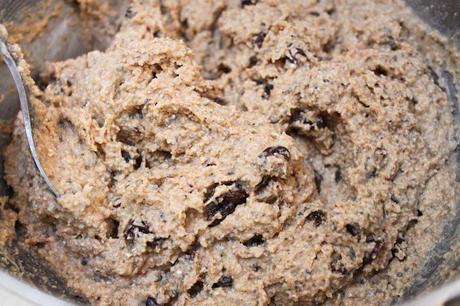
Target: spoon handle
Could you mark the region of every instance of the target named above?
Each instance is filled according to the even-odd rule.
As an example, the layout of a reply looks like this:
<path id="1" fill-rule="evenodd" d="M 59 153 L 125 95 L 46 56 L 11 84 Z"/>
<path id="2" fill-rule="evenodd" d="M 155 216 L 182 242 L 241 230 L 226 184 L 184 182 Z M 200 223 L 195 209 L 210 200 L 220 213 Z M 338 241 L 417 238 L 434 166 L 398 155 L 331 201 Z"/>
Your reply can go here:
<path id="1" fill-rule="evenodd" d="M 38 170 L 40 175 L 56 198 L 60 195 L 46 174 L 39 159 L 34 141 L 29 109 L 28 100 L 28 95 L 21 76 L 19 72 L 15 61 L 9 50 L 6 42 L 0 39 L 0 54 L 3 58 L 13 78 L 18 92 L 23 119 L 27 142 L 35 165 Z"/>

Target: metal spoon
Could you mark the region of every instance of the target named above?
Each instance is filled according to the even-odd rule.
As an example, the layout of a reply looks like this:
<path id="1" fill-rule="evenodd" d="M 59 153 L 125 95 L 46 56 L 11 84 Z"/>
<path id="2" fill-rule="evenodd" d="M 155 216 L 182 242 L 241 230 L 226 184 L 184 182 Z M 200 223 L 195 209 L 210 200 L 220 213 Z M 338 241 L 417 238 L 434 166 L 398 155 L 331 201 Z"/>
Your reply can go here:
<path id="1" fill-rule="evenodd" d="M 28 101 L 28 94 L 26 89 L 22 78 L 17 68 L 16 62 L 11 54 L 9 50 L 8 45 L 1 37 L 0 39 L 0 53 L 10 72 L 13 78 L 18 92 L 20 103 L 20 107 L 22 112 L 25 131 L 28 144 L 34 163 L 40 175 L 43 179 L 54 196 L 57 197 L 60 195 L 48 177 L 39 159 L 34 140 Z"/>

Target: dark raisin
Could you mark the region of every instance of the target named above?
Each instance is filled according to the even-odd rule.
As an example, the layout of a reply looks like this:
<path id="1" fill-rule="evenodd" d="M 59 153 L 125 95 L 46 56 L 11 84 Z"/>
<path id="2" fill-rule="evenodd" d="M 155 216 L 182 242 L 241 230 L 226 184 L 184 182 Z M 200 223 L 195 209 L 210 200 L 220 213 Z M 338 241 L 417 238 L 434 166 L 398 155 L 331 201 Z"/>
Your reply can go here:
<path id="1" fill-rule="evenodd" d="M 253 237 L 243 242 L 243 246 L 244 245 L 247 247 L 252 247 L 260 245 L 264 243 L 265 241 L 262 235 L 258 234 L 255 234 Z"/>
<path id="2" fill-rule="evenodd" d="M 147 241 L 146 245 L 151 248 L 154 248 L 161 244 L 164 241 L 168 239 L 164 238 L 154 238 L 153 240 Z"/>
<path id="3" fill-rule="evenodd" d="M 317 210 L 310 213 L 306 218 L 307 221 L 314 222 L 314 224 L 317 228 L 319 226 L 326 221 L 326 214 L 325 212 L 321 210 Z"/>
<path id="4" fill-rule="evenodd" d="M 149 226 L 144 222 L 146 221 L 141 221 L 140 225 L 133 224 L 133 220 L 130 220 L 125 228 L 124 232 L 124 237 L 127 242 L 132 242 L 135 240 L 136 236 L 136 230 L 141 233 L 145 234 L 149 234 L 152 233 L 149 228 Z"/>
<path id="5" fill-rule="evenodd" d="M 113 218 L 109 218 L 107 221 L 108 232 L 107 230 L 107 232 L 108 238 L 112 238 L 116 239 L 118 238 L 119 224 L 120 224 L 119 221 Z"/>
<path id="6" fill-rule="evenodd" d="M 266 35 L 266 33 L 261 32 L 258 34 L 257 35 L 254 41 L 254 42 L 259 49 L 262 48 Z"/>
<path id="7" fill-rule="evenodd" d="M 27 233 L 27 229 L 25 225 L 18 220 L 16 220 L 14 226 L 15 232 L 17 237 L 19 238 L 23 238 Z"/>
<path id="8" fill-rule="evenodd" d="M 81 259 L 80 263 L 82 264 L 80 265 L 86 266 L 88 263 L 87 259 L 83 258 L 84 259 Z"/>
<path id="9" fill-rule="evenodd" d="M 398 198 L 393 194 L 392 193 L 390 197 L 391 201 L 392 201 L 397 204 L 401 203 L 400 202 Z"/>
<path id="10" fill-rule="evenodd" d="M 380 77 L 382 76 L 386 76 L 388 75 L 388 71 L 383 67 L 381 65 L 377 65 L 372 71 L 375 75 Z"/>
<path id="11" fill-rule="evenodd" d="M 229 104 L 223 99 L 218 97 L 214 97 L 216 98 L 211 99 L 215 102 L 220 105 L 225 105 Z"/>
<path id="12" fill-rule="evenodd" d="M 257 4 L 258 0 L 241 0 L 241 7 L 253 5 Z"/>
<path id="13" fill-rule="evenodd" d="M 319 173 L 315 171 L 314 174 L 314 180 L 317 191 L 319 194 L 321 191 L 321 185 L 323 180 L 323 176 Z"/>
<path id="14" fill-rule="evenodd" d="M 191 298 L 192 296 L 192 298 L 196 296 L 202 291 L 204 287 L 204 283 L 200 280 L 197 280 L 192 286 L 192 287 L 187 290 L 187 294 L 188 293 Z"/>
<path id="15" fill-rule="evenodd" d="M 342 258 L 342 255 L 334 251 L 332 255 L 332 257 L 330 267 L 332 272 L 339 273 L 343 275 L 349 274 L 348 273 L 348 271 L 344 264 L 341 262 Z"/>
<path id="16" fill-rule="evenodd" d="M 267 99 L 269 98 L 272 90 L 273 90 L 274 86 L 271 84 L 267 83 L 266 85 L 265 83 L 264 90 L 264 94 L 263 92 L 262 98 Z"/>
<path id="17" fill-rule="evenodd" d="M 352 224 L 346 224 L 345 227 L 348 233 L 352 235 L 352 236 L 356 236 L 360 234 L 360 228 L 359 224 L 355 223 L 350 223 Z"/>
<path id="18" fill-rule="evenodd" d="M 135 170 L 139 169 L 142 164 L 143 159 L 141 155 L 139 155 L 139 156 L 135 158 L 135 161 L 134 166 L 133 166 Z"/>
<path id="19" fill-rule="evenodd" d="M 150 296 L 148 296 L 145 303 L 146 306 L 157 306 L 159 305 L 156 300 L 156 299 Z"/>
<path id="20" fill-rule="evenodd" d="M 211 220 L 215 215 L 219 213 L 220 217 L 214 220 L 209 226 L 212 227 L 217 225 L 221 223 L 226 217 L 234 212 L 237 206 L 244 204 L 249 194 L 244 190 L 243 186 L 239 183 L 235 183 L 232 189 L 218 196 L 205 207 L 205 212 L 208 220 Z"/>
<path id="21" fill-rule="evenodd" d="M 289 160 L 291 156 L 290 153 L 290 152 L 286 147 L 282 146 L 273 146 L 265 149 L 258 157 L 265 158 L 272 156 L 276 157 L 280 156 L 286 159 L 287 160 Z"/>
<path id="22" fill-rule="evenodd" d="M 41 249 L 45 247 L 46 245 L 46 243 L 44 242 L 35 242 L 37 243 L 33 243 L 33 246 L 39 249 Z"/>
<path id="23" fill-rule="evenodd" d="M 422 211 L 418 209 L 416 213 L 417 213 L 417 217 L 419 217 L 423 216 L 423 212 Z"/>
<path id="24" fill-rule="evenodd" d="M 128 7 L 128 8 L 125 13 L 125 17 L 127 18 L 131 18 L 135 16 L 137 14 L 133 11 L 132 7 Z"/>
<path id="25" fill-rule="evenodd" d="M 257 65 L 258 61 L 258 58 L 255 56 L 251 56 L 249 59 L 249 63 L 248 67 L 251 68 Z"/>
<path id="26" fill-rule="evenodd" d="M 337 184 L 338 183 L 342 180 L 342 175 L 341 170 L 338 166 L 335 171 L 334 180 Z"/>
<path id="27" fill-rule="evenodd" d="M 136 225 L 137 229 L 138 227 L 139 232 L 146 234 L 152 233 L 151 232 L 149 228 L 149 227 L 145 221 L 141 221 L 141 225 Z"/>
<path id="28" fill-rule="evenodd" d="M 126 162 L 128 163 L 131 159 L 131 157 L 130 153 L 124 150 L 122 150 L 121 153 L 121 155 L 125 161 Z"/>
<path id="29" fill-rule="evenodd" d="M 130 242 L 134 241 L 135 237 L 135 228 L 132 223 L 132 221 L 130 221 L 125 228 L 124 233 L 124 237 L 126 241 Z"/>
<path id="30" fill-rule="evenodd" d="M 222 63 L 220 63 L 217 68 L 219 72 L 226 74 L 230 73 L 233 70 L 230 67 Z"/>
<path id="31" fill-rule="evenodd" d="M 224 275 L 220 277 L 220 278 L 217 282 L 212 285 L 212 289 L 221 288 L 228 288 L 233 286 L 233 278 L 230 276 Z"/>
<path id="32" fill-rule="evenodd" d="M 265 80 L 261 79 L 254 79 L 253 81 L 257 84 L 255 85 L 259 85 L 257 86 L 265 84 Z"/>

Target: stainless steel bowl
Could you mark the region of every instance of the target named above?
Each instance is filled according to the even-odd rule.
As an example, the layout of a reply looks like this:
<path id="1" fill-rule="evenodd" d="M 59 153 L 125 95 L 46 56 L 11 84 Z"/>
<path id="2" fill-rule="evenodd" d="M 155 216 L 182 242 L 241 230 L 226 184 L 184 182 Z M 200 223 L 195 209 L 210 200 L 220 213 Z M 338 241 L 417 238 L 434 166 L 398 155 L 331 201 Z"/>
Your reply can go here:
<path id="1" fill-rule="evenodd" d="M 23 40 L 21 44 L 28 60 L 33 66 L 33 72 L 37 73 L 46 61 L 54 61 L 74 57 L 96 48 L 104 48 L 107 42 L 97 37 L 89 37 L 82 30 L 82 21 L 80 13 L 72 1 L 58 0 L 0 0 L 0 23 L 11 23 L 18 27 L 26 25 L 31 18 L 41 18 L 49 23 L 44 33 L 29 41 Z M 401 301 L 414 300 L 411 305 L 441 305 L 449 299 L 451 304 L 445 305 L 460 305 L 460 300 L 455 301 L 455 297 L 460 295 L 460 281 L 446 284 L 460 275 L 460 202 L 459 200 L 456 213 L 444 226 L 443 237 L 433 248 L 426 263 L 411 284 L 409 284 Z M 18 275 L 42 289 L 60 297 L 79 299 L 65 285 L 45 264 L 35 259 L 27 250 L 17 246 L 12 246 L 11 253 L 15 255 L 13 259 L 0 256 L 0 267 Z M 425 22 L 445 35 L 451 38 L 452 42 L 460 47 L 460 0 L 455 0 L 405 0 Z M 13 83 L 8 74 L 6 67 L 0 66 L 0 94 L 4 95 L 0 108 L 0 120 L 10 120 L 16 116 L 19 105 Z M 460 114 L 458 110 L 459 94 L 456 89 L 454 80 L 460 72 L 454 73 L 444 71 L 440 77 L 455 109 L 454 114 L 460 124 Z M 10 190 L 3 178 L 3 161 L 0 155 L 0 195 L 8 195 Z M 9 141 L 8 135 L 0 133 L 0 152 Z M 110 0 L 120 8 L 118 12 L 123 11 L 123 6 L 128 1 Z M 60 12 L 48 21 L 47 17 L 52 16 L 58 6 Z M 433 288 L 441 288 L 430 295 L 425 295 Z M 116 13 L 111 22 L 117 25 Z M 457 152 L 459 164 L 460 162 L 460 152 Z M 457 177 L 460 183 L 460 172 Z"/>

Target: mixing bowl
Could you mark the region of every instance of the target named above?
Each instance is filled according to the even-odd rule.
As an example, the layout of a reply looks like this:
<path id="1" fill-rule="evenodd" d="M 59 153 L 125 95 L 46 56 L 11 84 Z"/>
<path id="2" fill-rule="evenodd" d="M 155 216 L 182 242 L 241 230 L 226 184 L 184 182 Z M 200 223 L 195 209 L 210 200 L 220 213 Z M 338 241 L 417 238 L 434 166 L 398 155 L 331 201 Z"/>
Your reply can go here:
<path id="1" fill-rule="evenodd" d="M 103 49 L 107 44 L 106 36 L 91 35 L 81 30 L 85 21 L 73 1 L 55 0 L 34 1 L 0 0 L 0 23 L 7 23 L 15 36 L 14 29 L 22 29 L 22 35 L 18 37 L 27 59 L 32 65 L 34 74 L 38 72 L 46 61 L 55 61 L 74 57 L 93 49 Z M 449 300 L 445 305 L 460 305 L 460 301 L 454 299 L 460 295 L 460 282 L 452 282 L 460 273 L 460 201 L 458 201 L 456 214 L 444 224 L 443 236 L 430 252 L 425 265 L 421 267 L 415 279 L 409 284 L 402 298 L 394 303 L 412 300 L 411 305 L 440 305 Z M 76 301 L 85 302 L 77 296 L 43 263 L 38 260 L 28 250 L 13 244 L 5 255 L 0 249 L 0 267 L 56 297 L 62 297 Z M 460 0 L 406 0 L 423 21 L 450 38 L 452 44 L 460 45 Z M 19 105 L 13 83 L 5 67 L 0 65 L 0 120 L 12 120 L 18 112 Z M 63 303 L 33 289 L 29 285 L 16 280 L 0 271 L 0 284 L 19 295 L 42 305 L 57 305 Z M 455 86 L 458 73 L 446 70 L 439 75 L 454 107 L 454 115 L 460 123 L 460 114 L 458 110 L 458 93 Z M 109 21 L 116 29 L 119 13 L 124 12 L 126 1 L 112 0 L 107 3 L 115 8 Z M 11 191 L 3 178 L 3 161 L 0 155 L 0 195 L 8 195 Z M 9 141 L 8 134 L 0 131 L 0 152 Z M 35 28 L 24 31 L 33 22 Z M 433 293 L 427 294 L 434 288 L 440 288 Z"/>

